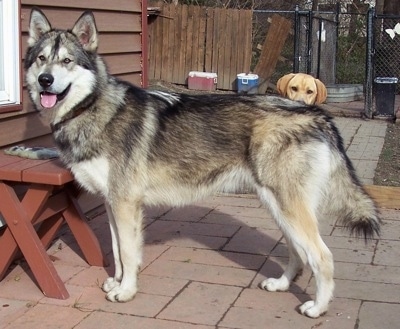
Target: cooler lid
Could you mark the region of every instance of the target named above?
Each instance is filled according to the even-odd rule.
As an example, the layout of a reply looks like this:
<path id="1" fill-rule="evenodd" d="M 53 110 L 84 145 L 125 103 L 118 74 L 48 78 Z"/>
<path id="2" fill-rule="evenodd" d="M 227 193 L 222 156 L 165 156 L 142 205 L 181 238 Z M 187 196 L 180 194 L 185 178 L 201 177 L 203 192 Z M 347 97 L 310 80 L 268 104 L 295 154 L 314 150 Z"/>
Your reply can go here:
<path id="1" fill-rule="evenodd" d="M 206 72 L 194 71 L 190 71 L 189 73 L 189 77 L 196 77 L 213 78 L 217 78 L 217 73 Z"/>

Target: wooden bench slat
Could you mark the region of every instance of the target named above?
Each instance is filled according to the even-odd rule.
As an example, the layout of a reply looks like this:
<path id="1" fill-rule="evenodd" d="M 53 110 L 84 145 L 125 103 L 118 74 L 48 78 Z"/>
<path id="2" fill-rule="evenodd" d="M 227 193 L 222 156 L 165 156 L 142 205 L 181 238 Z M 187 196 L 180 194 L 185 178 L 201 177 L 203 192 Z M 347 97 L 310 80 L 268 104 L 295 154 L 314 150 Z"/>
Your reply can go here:
<path id="1" fill-rule="evenodd" d="M 43 164 L 44 163 L 51 160 L 39 160 L 25 159 L 20 160 L 22 161 L 13 162 L 7 165 L 0 167 L 0 180 L 6 180 L 11 181 L 22 182 L 23 181 L 22 176 L 22 172 L 25 170 L 30 169 Z"/>
<path id="2" fill-rule="evenodd" d="M 52 160 L 54 161 L 45 162 L 37 166 L 23 170 L 22 175 L 22 181 L 29 183 L 36 183 L 54 185 L 60 186 L 75 180 L 71 172 L 63 166 L 59 160 Z"/>
<path id="3" fill-rule="evenodd" d="M 0 153 L 0 167 L 6 166 L 10 164 L 19 162 L 24 160 L 24 159 L 19 157 L 7 155 L 7 154 Z"/>
<path id="4" fill-rule="evenodd" d="M 72 181 L 74 179 L 70 171 L 64 167 L 58 159 L 40 160 L 25 159 L 20 157 L 7 155 L 3 153 L 0 153 L 0 180 L 5 180 L 9 181 L 33 183 L 47 184 L 60 186 Z"/>
<path id="5" fill-rule="evenodd" d="M 15 156 L 10 156 L 5 154 L 1 152 L 0 155 L 0 179 L 5 179 L 13 181 L 21 181 L 21 175 L 20 171 L 16 170 L 9 170 L 10 166 L 16 165 L 17 163 L 26 160 Z"/>

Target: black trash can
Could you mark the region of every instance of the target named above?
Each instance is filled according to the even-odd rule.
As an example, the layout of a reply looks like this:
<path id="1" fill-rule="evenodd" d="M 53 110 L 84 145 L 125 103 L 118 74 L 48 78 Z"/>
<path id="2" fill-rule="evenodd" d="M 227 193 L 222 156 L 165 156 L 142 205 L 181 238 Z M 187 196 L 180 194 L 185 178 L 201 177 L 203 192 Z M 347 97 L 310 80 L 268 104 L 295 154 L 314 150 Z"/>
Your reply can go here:
<path id="1" fill-rule="evenodd" d="M 376 113 L 378 116 L 394 117 L 395 113 L 395 97 L 396 85 L 398 82 L 398 78 L 392 77 L 378 77 L 374 79 L 375 85 L 374 87 L 375 91 L 375 95 Z"/>

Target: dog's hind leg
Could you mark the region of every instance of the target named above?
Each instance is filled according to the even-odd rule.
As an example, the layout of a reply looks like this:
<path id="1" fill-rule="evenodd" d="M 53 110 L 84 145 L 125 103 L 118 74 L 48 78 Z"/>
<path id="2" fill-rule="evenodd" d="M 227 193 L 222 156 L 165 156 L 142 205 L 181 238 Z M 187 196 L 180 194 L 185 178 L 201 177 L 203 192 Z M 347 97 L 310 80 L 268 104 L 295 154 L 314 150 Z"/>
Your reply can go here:
<path id="1" fill-rule="evenodd" d="M 270 291 L 287 291 L 289 288 L 291 282 L 302 270 L 305 264 L 307 263 L 306 256 L 303 252 L 301 256 L 300 256 L 292 244 L 290 239 L 287 237 L 285 237 L 289 253 L 289 262 L 284 272 L 280 278 L 268 278 L 261 282 L 260 287 L 263 289 Z"/>
<path id="2" fill-rule="evenodd" d="M 110 205 L 105 201 L 105 206 L 109 221 L 111 235 L 112 241 L 112 246 L 115 268 L 115 273 L 113 277 L 110 277 L 105 280 L 102 286 L 102 290 L 107 293 L 109 292 L 117 286 L 119 286 L 122 279 L 122 266 L 120 258 L 118 235 L 117 229 L 114 216 Z"/>
<path id="3" fill-rule="evenodd" d="M 294 277 L 300 268 L 302 263 L 308 262 L 313 272 L 316 282 L 316 298 L 301 305 L 300 309 L 301 313 L 313 318 L 318 317 L 327 311 L 329 303 L 333 295 L 334 284 L 333 279 L 333 259 L 331 253 L 323 241 L 319 233 L 316 215 L 307 197 L 306 197 L 298 190 L 297 197 L 291 198 L 281 198 L 279 203 L 273 194 L 268 188 L 260 188 L 258 192 L 262 201 L 270 208 L 277 223 L 283 232 L 289 245 L 294 250 L 290 252 L 290 258 L 288 267 L 280 278 L 276 279 L 267 279 L 262 284 L 263 288 L 271 291 L 282 290 L 286 290 L 290 282 Z"/>
<path id="4" fill-rule="evenodd" d="M 137 291 L 137 279 L 139 270 L 142 260 L 142 245 L 143 241 L 142 236 L 142 211 L 140 203 L 130 202 L 125 200 L 113 204 L 111 208 L 114 222 L 111 226 L 114 231 L 113 235 L 113 249 L 116 266 L 116 270 L 114 278 L 107 279 L 105 283 L 106 288 L 111 288 L 105 297 L 112 302 L 125 302 L 133 299 Z"/>

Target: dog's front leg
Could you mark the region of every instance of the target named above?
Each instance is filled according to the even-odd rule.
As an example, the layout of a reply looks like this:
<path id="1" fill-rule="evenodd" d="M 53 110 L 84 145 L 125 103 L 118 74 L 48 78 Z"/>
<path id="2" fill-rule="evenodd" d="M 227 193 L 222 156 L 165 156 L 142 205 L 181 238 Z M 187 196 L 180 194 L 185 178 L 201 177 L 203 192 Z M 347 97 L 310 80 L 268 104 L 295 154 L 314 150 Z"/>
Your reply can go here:
<path id="1" fill-rule="evenodd" d="M 113 302 L 125 302 L 131 300 L 135 295 L 137 291 L 137 278 L 142 259 L 142 211 L 140 202 L 128 202 L 124 200 L 111 204 L 111 211 L 114 221 L 114 225 L 109 225 L 111 226 L 113 241 L 113 250 L 115 259 L 116 269 L 115 276 L 106 280 L 103 289 L 107 288 L 111 288 L 107 293 L 106 298 Z"/>
<path id="2" fill-rule="evenodd" d="M 122 266 L 120 258 L 119 245 L 119 241 L 117 229 L 114 216 L 110 205 L 105 201 L 105 206 L 109 221 L 111 235 L 112 241 L 112 246 L 115 268 L 115 273 L 113 277 L 110 277 L 105 280 L 102 286 L 102 290 L 107 293 L 116 287 L 120 285 L 122 278 Z"/>

